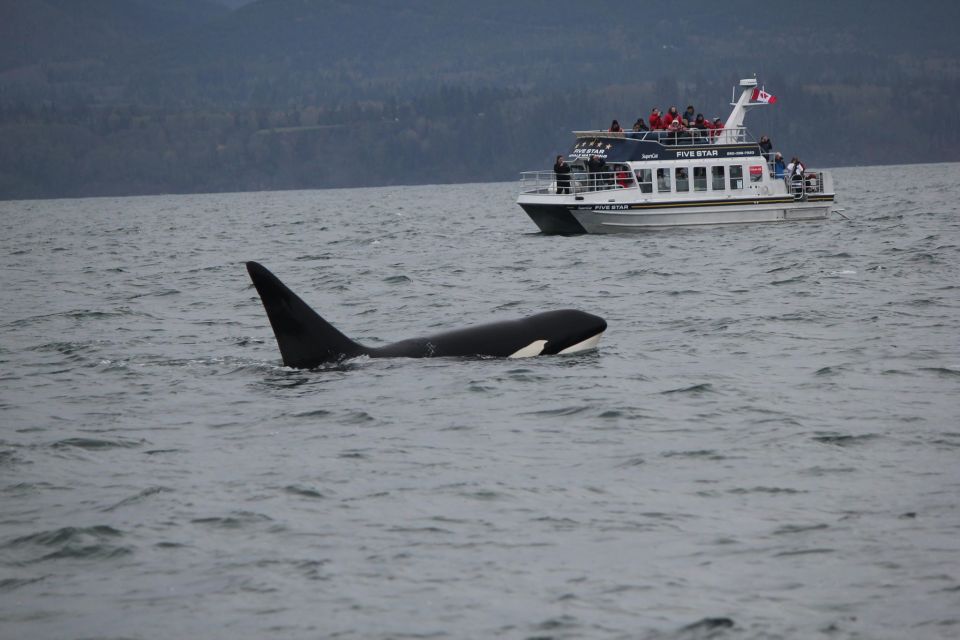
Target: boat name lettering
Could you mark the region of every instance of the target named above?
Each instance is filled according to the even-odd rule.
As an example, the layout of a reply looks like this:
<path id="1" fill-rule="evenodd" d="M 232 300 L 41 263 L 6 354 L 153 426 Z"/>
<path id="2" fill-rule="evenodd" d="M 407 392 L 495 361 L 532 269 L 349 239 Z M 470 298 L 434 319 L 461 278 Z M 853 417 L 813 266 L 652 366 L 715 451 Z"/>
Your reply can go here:
<path id="1" fill-rule="evenodd" d="M 594 205 L 591 207 L 585 207 L 585 209 L 590 210 L 591 209 L 595 211 L 608 211 L 627 210 L 631 207 L 626 204 L 613 204 L 609 205 Z"/>
<path id="2" fill-rule="evenodd" d="M 642 154 L 641 155 L 641 159 L 645 160 L 652 159 L 658 159 L 660 154 L 656 153 L 644 153 Z"/>
<path id="3" fill-rule="evenodd" d="M 687 151 L 677 150 L 676 154 L 678 158 L 688 158 L 711 157 L 718 157 L 718 150 L 693 150 Z"/>
<path id="4" fill-rule="evenodd" d="M 587 157 L 595 155 L 606 160 L 607 156 L 607 152 L 594 149 L 574 149 L 571 155 L 574 155 L 578 157 Z"/>

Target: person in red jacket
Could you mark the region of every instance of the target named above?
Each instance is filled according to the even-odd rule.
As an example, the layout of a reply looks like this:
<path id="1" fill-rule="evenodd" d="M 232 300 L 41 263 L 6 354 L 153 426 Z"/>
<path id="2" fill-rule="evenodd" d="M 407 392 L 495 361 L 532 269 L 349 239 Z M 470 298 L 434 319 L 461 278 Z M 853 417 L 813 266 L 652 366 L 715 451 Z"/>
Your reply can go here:
<path id="1" fill-rule="evenodd" d="M 673 121 L 681 119 L 676 106 L 671 106 L 668 111 L 666 115 L 664 115 L 661 121 L 664 129 L 668 128 Z"/>
<path id="2" fill-rule="evenodd" d="M 713 127 L 711 133 L 712 138 L 717 139 L 715 138 L 719 137 L 724 128 L 724 124 L 720 118 L 716 117 L 713 122 Z"/>
<path id="3" fill-rule="evenodd" d="M 654 107 L 651 112 L 649 119 L 650 130 L 655 131 L 660 130 L 664 128 L 661 117 L 661 112 L 658 108 Z"/>
<path id="4" fill-rule="evenodd" d="M 687 130 L 678 116 L 672 120 L 667 128 L 668 136 L 665 142 L 667 144 L 676 144 L 680 141 L 680 136 Z"/>

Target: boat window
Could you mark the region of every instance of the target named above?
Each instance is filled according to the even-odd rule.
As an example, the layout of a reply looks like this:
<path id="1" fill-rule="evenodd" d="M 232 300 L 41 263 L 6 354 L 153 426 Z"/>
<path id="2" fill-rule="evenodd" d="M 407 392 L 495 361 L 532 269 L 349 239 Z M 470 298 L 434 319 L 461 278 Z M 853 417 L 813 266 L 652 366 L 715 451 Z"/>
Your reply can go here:
<path id="1" fill-rule="evenodd" d="M 712 178 L 712 190 L 718 191 L 725 189 L 725 172 L 723 166 L 714 166 L 711 168 Z"/>
<path id="2" fill-rule="evenodd" d="M 694 191 L 707 191 L 707 178 L 706 167 L 693 167 L 694 185 Z"/>
<path id="3" fill-rule="evenodd" d="M 657 168 L 657 192 L 666 193 L 671 191 L 670 184 L 670 176 L 668 168 Z"/>
<path id="4" fill-rule="evenodd" d="M 743 180 L 743 169 L 742 165 L 731 165 L 729 173 L 730 183 L 730 189 L 743 189 L 744 185 Z"/>
<path id="5" fill-rule="evenodd" d="M 683 167 L 679 167 L 675 169 L 676 192 L 685 192 L 689 191 L 688 169 Z"/>
<path id="6" fill-rule="evenodd" d="M 763 174 L 763 167 L 758 165 L 756 166 L 750 166 L 749 169 L 750 179 L 751 183 L 761 182 Z"/>
<path id="7" fill-rule="evenodd" d="M 652 193 L 652 169 L 639 169 L 635 172 L 641 193 Z"/>

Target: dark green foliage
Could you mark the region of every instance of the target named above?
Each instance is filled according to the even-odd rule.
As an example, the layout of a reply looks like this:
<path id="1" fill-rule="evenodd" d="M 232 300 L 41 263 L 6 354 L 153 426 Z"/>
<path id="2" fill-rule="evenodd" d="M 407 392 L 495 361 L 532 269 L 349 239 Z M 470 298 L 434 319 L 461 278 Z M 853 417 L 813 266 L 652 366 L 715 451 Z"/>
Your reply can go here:
<path id="1" fill-rule="evenodd" d="M 0 198 L 327 187 L 513 179 L 520 170 L 549 167 L 555 154 L 568 148 L 571 129 L 606 128 L 614 117 L 627 126 L 656 106 L 693 104 L 708 117 L 727 116 L 731 85 L 752 72 L 780 99 L 777 105 L 751 113 L 748 123 L 755 134 L 769 133 L 777 149 L 815 166 L 957 160 L 960 51 L 951 30 L 960 13 L 953 3 L 939 5 L 934 22 L 887 1 L 871 2 L 868 14 L 860 5 L 814 1 L 793 7 L 735 0 L 680 13 L 661 3 L 530 1 L 261 0 L 253 3 L 186 0 L 0 0 Z"/>

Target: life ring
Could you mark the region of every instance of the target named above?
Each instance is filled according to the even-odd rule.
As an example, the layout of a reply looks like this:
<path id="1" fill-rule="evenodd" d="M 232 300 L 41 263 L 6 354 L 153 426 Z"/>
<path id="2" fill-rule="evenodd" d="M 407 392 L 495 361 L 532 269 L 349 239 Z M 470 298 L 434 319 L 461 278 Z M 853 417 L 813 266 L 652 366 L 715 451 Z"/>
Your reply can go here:
<path id="1" fill-rule="evenodd" d="M 763 185 L 760 190 L 762 195 L 767 195 L 769 194 L 769 190 L 767 186 Z"/>

